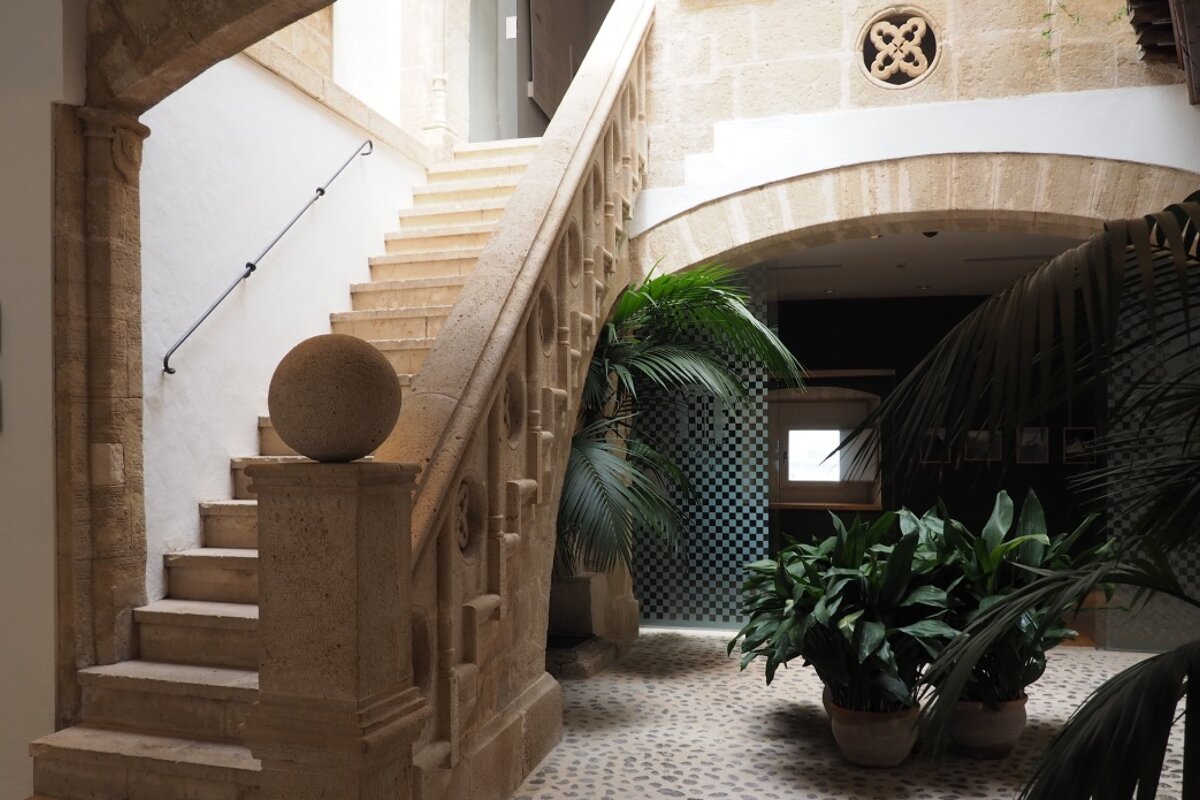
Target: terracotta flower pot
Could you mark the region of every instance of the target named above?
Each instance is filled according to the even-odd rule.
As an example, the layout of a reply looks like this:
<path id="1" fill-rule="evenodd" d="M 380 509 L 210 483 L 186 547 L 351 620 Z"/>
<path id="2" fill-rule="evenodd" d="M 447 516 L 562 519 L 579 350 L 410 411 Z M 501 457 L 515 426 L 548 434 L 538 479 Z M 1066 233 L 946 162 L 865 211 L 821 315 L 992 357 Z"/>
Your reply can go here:
<path id="1" fill-rule="evenodd" d="M 831 703 L 831 719 L 833 735 L 844 758 L 853 764 L 869 767 L 895 767 L 904 761 L 912 750 L 917 740 L 919 708 L 915 707 L 895 712 L 876 712 L 852 710 Z"/>
<path id="2" fill-rule="evenodd" d="M 1027 696 L 1023 695 L 1020 699 L 1000 703 L 998 710 L 989 708 L 984 703 L 975 701 L 958 701 L 950 722 L 950 735 L 956 749 L 972 757 L 985 759 L 1002 758 L 1012 750 L 1021 735 L 1026 723 L 1026 706 Z"/>
<path id="3" fill-rule="evenodd" d="M 832 722 L 833 713 L 832 709 L 834 705 L 832 699 L 831 691 L 827 685 L 823 683 L 822 705 L 828 719 Z"/>

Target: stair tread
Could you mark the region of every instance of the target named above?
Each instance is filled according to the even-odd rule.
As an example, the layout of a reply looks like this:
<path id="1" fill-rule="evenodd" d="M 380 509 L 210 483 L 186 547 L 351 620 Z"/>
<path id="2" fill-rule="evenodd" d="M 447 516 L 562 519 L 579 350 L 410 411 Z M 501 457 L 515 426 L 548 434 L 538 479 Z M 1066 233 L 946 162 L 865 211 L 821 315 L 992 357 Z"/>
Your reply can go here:
<path id="1" fill-rule="evenodd" d="M 391 291 L 418 288 L 438 288 L 443 287 L 464 286 L 469 276 L 459 275 L 445 276 L 395 279 L 351 284 L 350 290 L 352 294 L 361 292 L 384 291 Z"/>
<path id="2" fill-rule="evenodd" d="M 257 516 L 257 499 L 242 500 L 238 499 L 224 500 L 203 501 L 199 504 L 201 514 L 212 515 L 245 516 Z M 260 428 L 264 419 L 269 418 L 260 418 Z"/>
<path id="3" fill-rule="evenodd" d="M 59 731 L 36 740 L 30 744 L 30 753 L 36 757 L 46 757 L 56 752 L 60 755 L 74 754 L 78 757 L 93 758 L 97 755 L 112 755 L 172 765 L 214 768 L 259 773 L 260 765 L 247 748 L 241 745 L 121 731 L 81 725 Z"/>
<path id="4" fill-rule="evenodd" d="M 476 169 L 480 170 L 511 167 L 515 168 L 528 166 L 534 154 L 531 150 L 528 154 L 505 155 L 490 157 L 474 157 L 462 160 L 445 162 L 431 166 L 428 171 L 428 175 L 443 175 L 469 172 Z"/>
<path id="5" fill-rule="evenodd" d="M 508 203 L 508 198 L 489 198 L 485 199 L 452 201 L 434 204 L 432 203 L 401 210 L 399 214 L 402 219 L 409 220 L 422 216 L 458 212 L 494 210 L 503 209 Z"/>
<path id="6" fill-rule="evenodd" d="M 426 349 L 432 347 L 436 339 L 432 338 L 410 338 L 408 339 L 372 339 L 368 341 L 378 349 L 384 350 Z"/>
<path id="7" fill-rule="evenodd" d="M 482 248 L 460 248 L 442 249 L 375 256 L 369 257 L 369 264 L 374 265 L 388 265 L 412 263 L 421 263 L 427 261 L 452 260 L 470 260 L 477 259 L 482 252 Z"/>
<path id="8" fill-rule="evenodd" d="M 231 692 L 247 700 L 253 700 L 258 690 L 258 672 L 250 670 L 135 660 L 79 670 L 80 684 L 112 688 L 151 688 L 157 693 L 228 697 Z"/>
<path id="9" fill-rule="evenodd" d="M 502 151 L 510 149 L 535 149 L 541 143 L 542 137 L 517 137 L 508 139 L 501 139 L 489 141 L 460 143 L 453 148 L 454 154 L 492 151 L 493 150 Z"/>
<path id="10" fill-rule="evenodd" d="M 451 194 L 457 192 L 483 191 L 501 189 L 515 189 L 522 176 L 518 174 L 468 178 L 458 181 L 443 180 L 437 183 L 414 188 L 413 193 L 415 197 L 429 197 L 441 194 Z"/>
<path id="11" fill-rule="evenodd" d="M 241 566 L 246 562 L 256 561 L 258 557 L 257 549 L 239 548 L 201 547 L 172 552 L 164 554 L 164 558 L 167 564 L 207 564 L 218 565 L 222 562 L 233 562 L 231 566 Z"/>
<path id="12" fill-rule="evenodd" d="M 385 234 L 385 241 L 395 241 L 413 238 L 451 237 L 466 234 L 490 234 L 496 229 L 496 222 L 468 222 L 466 223 L 435 223 L 425 226 L 411 226 L 402 231 L 392 231 Z"/>
<path id="13" fill-rule="evenodd" d="M 257 628 L 258 608 L 256 604 L 229 603 L 209 601 L 166 599 L 153 601 L 134 610 L 135 619 L 140 622 L 171 623 L 184 626 L 248 629 Z"/>
<path id="14" fill-rule="evenodd" d="M 399 307 L 379 309 L 371 309 L 332 313 L 330 318 L 336 321 L 347 321 L 373 319 L 389 319 L 416 318 L 449 314 L 453 306 L 447 305 L 433 305 L 431 306 L 407 307 Z"/>

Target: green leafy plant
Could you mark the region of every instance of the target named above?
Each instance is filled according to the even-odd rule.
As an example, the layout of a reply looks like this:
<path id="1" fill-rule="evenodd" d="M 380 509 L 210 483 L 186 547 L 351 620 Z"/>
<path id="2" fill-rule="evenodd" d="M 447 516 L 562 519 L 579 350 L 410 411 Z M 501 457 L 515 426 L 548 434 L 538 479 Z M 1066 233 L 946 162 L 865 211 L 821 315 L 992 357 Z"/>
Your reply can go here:
<path id="1" fill-rule="evenodd" d="M 980 534 L 974 534 L 958 521 L 947 517 L 943 510 L 929 512 L 920 518 L 906 510 L 900 512 L 900 526 L 905 533 L 916 532 L 932 542 L 938 542 L 943 563 L 952 566 L 962 575 L 951 595 L 954 626 L 966 627 L 1010 593 L 1034 581 L 1042 570 L 1065 568 L 1091 562 L 1108 551 L 1107 545 L 1097 545 L 1074 557 L 1071 553 L 1096 519 L 1092 514 L 1070 534 L 1048 535 L 1044 511 L 1035 493 L 1030 489 L 1018 515 L 1007 492 L 998 492 L 991 515 Z M 995 709 L 999 703 L 1020 699 L 1028 686 L 1040 679 L 1046 669 L 1046 651 L 1076 634 L 1062 626 L 1059 609 L 1033 606 L 1023 612 L 1004 634 L 994 640 L 975 666 L 961 692 L 960 699 L 981 701 Z"/>
<path id="2" fill-rule="evenodd" d="M 857 432 L 888 429 L 890 456 L 901 460 L 915 457 L 926 429 L 945 428 L 950 441 L 976 428 L 1000 429 L 1026 424 L 1051 408 L 1122 375 L 1122 390 L 1111 394 L 1107 422 L 1109 433 L 1098 441 L 1098 467 L 1076 484 L 1080 492 L 1120 510 L 1128 529 L 1097 562 L 1079 568 L 1047 570 L 982 612 L 929 669 L 938 691 L 927 718 L 926 741 L 935 744 L 944 737 L 955 701 L 988 651 L 1032 608 L 1068 609 L 1098 585 L 1108 583 L 1179 600 L 1200 609 L 1200 599 L 1182 590 L 1170 567 L 1174 554 L 1200 548 L 1200 385 L 1195 378 L 1200 364 L 1200 316 L 1195 313 L 1194 275 L 1200 264 L 1200 192 L 1181 203 L 1140 219 L 1109 221 L 1104 231 L 1025 275 L 958 324 L 896 388 Z M 1184 699 L 1183 797 L 1200 797 L 1200 640 L 1139 663 L 1108 680 L 1084 701 L 1048 748 L 1020 797 L 1041 800 L 1154 797 L 1157 790 L 1178 702 Z M 1144 313 L 1144 330 L 1126 325 L 1136 311 Z M 1156 436 L 1169 443 L 1145 452 Z"/>
<path id="3" fill-rule="evenodd" d="M 686 498 L 692 491 L 686 475 L 665 455 L 652 433 L 636 426 L 637 414 L 648 404 L 674 404 L 681 391 L 704 391 L 732 405 L 744 400 L 748 392 L 732 365 L 748 359 L 784 385 L 800 386 L 800 365 L 779 339 L 747 306 L 747 295 L 734 272 L 721 266 L 705 266 L 684 272 L 650 277 L 625 291 L 599 333 L 583 388 L 580 414 L 566 470 L 558 518 L 555 572 L 570 575 L 581 569 L 604 572 L 620 564 L 630 566 L 639 531 L 668 546 L 675 546 L 683 536 L 686 518 L 674 497 Z"/>
<path id="4" fill-rule="evenodd" d="M 915 706 L 923 668 L 958 632 L 946 622 L 949 601 L 946 589 L 936 584 L 942 571 L 935 543 L 916 530 L 901 534 L 896 527 L 897 514 L 888 512 L 872 523 L 857 518 L 847 526 L 832 514 L 835 534 L 817 544 L 791 542 L 776 558 L 747 564 L 748 575 L 743 590 L 749 620 L 728 645 L 730 654 L 740 644 L 742 670 L 758 657 L 766 660 L 766 681 L 770 685 L 779 667 L 799 656 L 819 674 L 837 705 L 857 710 L 888 711 Z"/>

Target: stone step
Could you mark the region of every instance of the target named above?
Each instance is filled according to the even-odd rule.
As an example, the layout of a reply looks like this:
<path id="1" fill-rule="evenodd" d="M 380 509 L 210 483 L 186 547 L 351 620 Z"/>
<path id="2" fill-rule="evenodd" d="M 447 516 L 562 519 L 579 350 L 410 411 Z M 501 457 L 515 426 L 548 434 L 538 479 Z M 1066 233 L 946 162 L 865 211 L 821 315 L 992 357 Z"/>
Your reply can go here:
<path id="1" fill-rule="evenodd" d="M 260 764 L 244 746 L 113 730 L 82 725 L 60 731 L 32 742 L 29 750 L 34 759 L 34 788 L 36 794 L 61 800 L 139 800 L 249 800 L 259 797 Z"/>
<path id="2" fill-rule="evenodd" d="M 257 670 L 259 647 L 257 633 L 258 605 L 165 599 L 156 601 L 134 610 L 134 619 L 138 626 L 141 658 L 148 661 Z"/>
<path id="3" fill-rule="evenodd" d="M 499 157 L 516 157 L 521 156 L 530 161 L 541 142 L 541 137 L 527 137 L 481 142 L 475 142 L 460 144 L 454 148 L 453 157 L 455 161 L 461 163 L 471 161 L 493 159 Z"/>
<path id="4" fill-rule="evenodd" d="M 356 311 L 387 309 L 416 308 L 432 306 L 441 307 L 454 306 L 468 277 L 459 275 L 431 278 L 404 279 L 392 281 L 375 281 L 368 283 L 352 284 L 350 288 L 352 308 Z"/>
<path id="5" fill-rule="evenodd" d="M 448 305 L 402 308 L 392 308 L 345 312 L 331 314 L 332 331 L 370 340 L 377 339 L 432 338 L 437 336 L 452 307 Z"/>
<path id="6" fill-rule="evenodd" d="M 233 498 L 243 500 L 254 499 L 255 495 L 250 488 L 251 480 L 246 473 L 246 468 L 252 465 L 259 464 L 304 463 L 310 460 L 300 456 L 273 455 L 269 456 L 248 456 L 231 458 L 231 473 L 233 494 Z"/>
<path id="7" fill-rule="evenodd" d="M 421 339 L 370 340 L 371 344 L 381 351 L 398 372 L 403 371 L 413 375 L 418 373 L 433 345 L 434 339 L 423 338 Z"/>
<path id="8" fill-rule="evenodd" d="M 258 603 L 258 551 L 254 549 L 205 547 L 164 554 L 164 562 L 168 575 L 168 594 L 171 599 L 208 601 L 226 603 Z"/>
<path id="9" fill-rule="evenodd" d="M 270 422 L 269 417 L 261 416 L 258 419 L 259 455 L 268 456 L 294 456 L 299 455 L 282 440 Z M 334 330 L 335 333 L 340 331 Z"/>
<path id="10" fill-rule="evenodd" d="M 401 211 L 399 215 L 399 221 L 401 232 L 437 226 L 476 223 L 494 223 L 499 220 L 505 209 L 507 198 L 478 201 L 456 202 L 445 202 L 434 205 L 425 205 Z"/>
<path id="11" fill-rule="evenodd" d="M 205 547 L 214 548 L 257 548 L 257 500 L 223 500 L 200 503 L 200 513 L 202 525 L 202 541 Z"/>
<path id="12" fill-rule="evenodd" d="M 214 741 L 241 742 L 240 728 L 258 695 L 258 675 L 255 671 L 141 661 L 126 661 L 118 664 L 88 668 L 77 673 L 82 690 L 82 715 L 84 723 L 125 730 Z"/>
<path id="13" fill-rule="evenodd" d="M 432 186 L 446 182 L 473 180 L 477 181 L 515 176 L 519 176 L 524 172 L 531 160 L 531 156 L 524 155 L 481 158 L 473 158 L 447 162 L 435 165 L 428 170 L 427 186 Z"/>
<path id="14" fill-rule="evenodd" d="M 433 251 L 420 251 L 374 257 L 369 260 L 372 280 L 377 281 L 442 277 L 458 275 L 467 275 L 473 272 L 482 250 L 476 249 Z"/>
<path id="15" fill-rule="evenodd" d="M 432 185 L 414 188 L 413 193 L 413 203 L 415 208 L 452 202 L 464 202 L 481 201 L 497 199 L 507 201 L 515 190 L 523 173 L 519 173 L 482 179 L 444 180 Z"/>
<path id="16" fill-rule="evenodd" d="M 494 223 L 467 223 L 452 225 L 440 225 L 422 229 L 411 229 L 401 232 L 390 232 L 385 235 L 385 248 L 388 254 L 410 253 L 433 250 L 449 250 L 482 249 L 494 230 Z"/>

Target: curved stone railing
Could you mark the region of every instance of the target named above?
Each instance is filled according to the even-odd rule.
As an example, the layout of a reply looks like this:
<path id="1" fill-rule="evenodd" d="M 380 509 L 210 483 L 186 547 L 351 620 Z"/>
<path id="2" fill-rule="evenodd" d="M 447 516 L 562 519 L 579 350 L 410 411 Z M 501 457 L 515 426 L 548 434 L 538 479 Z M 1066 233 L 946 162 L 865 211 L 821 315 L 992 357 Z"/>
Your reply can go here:
<path id="1" fill-rule="evenodd" d="M 504 438 L 540 443 L 530 448 L 545 457 L 545 439 L 570 437 L 573 419 L 562 419 L 590 354 L 597 325 L 628 280 L 624 231 L 645 166 L 645 42 L 653 14 L 653 0 L 617 0 L 589 51 L 452 312 L 406 398 L 394 439 L 378 453 L 381 459 L 422 465 L 413 515 L 414 555 L 423 553 L 434 532 L 451 511 L 472 451 L 488 450 L 489 425 L 501 422 Z M 540 470 L 523 471 L 504 457 L 488 478 L 542 478 Z"/>

